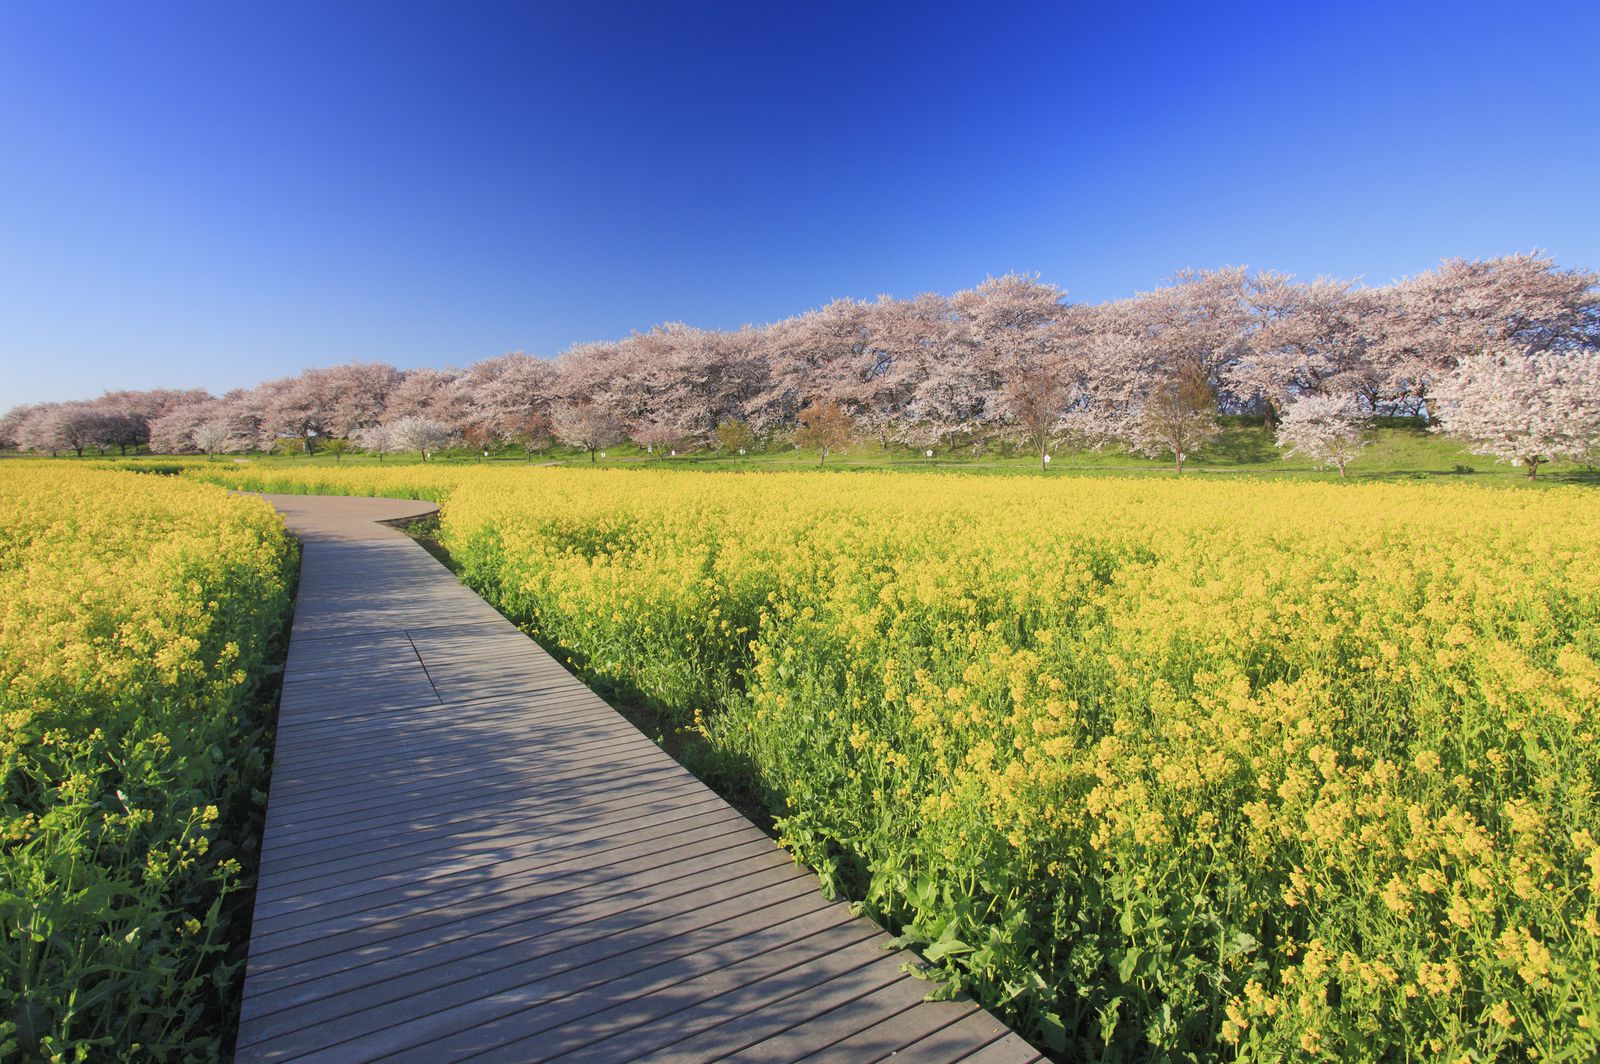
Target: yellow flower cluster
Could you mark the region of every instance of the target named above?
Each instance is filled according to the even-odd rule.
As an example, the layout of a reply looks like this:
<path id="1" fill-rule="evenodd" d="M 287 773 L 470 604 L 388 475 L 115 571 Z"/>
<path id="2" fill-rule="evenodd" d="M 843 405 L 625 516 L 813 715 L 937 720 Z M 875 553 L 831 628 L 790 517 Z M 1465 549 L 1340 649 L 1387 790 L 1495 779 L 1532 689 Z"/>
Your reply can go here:
<path id="1" fill-rule="evenodd" d="M 177 478 L 99 471 L 71 463 L 0 462 L 0 971 L 0 1058 L 108 1059 L 151 1054 L 166 1059 L 208 1059 L 223 1051 L 220 1023 L 237 988 L 237 964 L 224 963 L 244 855 L 259 806 L 251 791 L 265 785 L 268 732 L 252 696 L 281 639 L 292 592 L 294 549 L 271 507 Z"/>
<path id="2" fill-rule="evenodd" d="M 918 945 L 944 974 L 1056 1049 L 1117 1059 L 1242 1057 L 1592 1059 L 1600 1050 L 1600 849 L 1594 837 L 1600 781 L 1600 496 L 1584 490 L 1506 491 L 1460 486 L 990 479 L 901 474 L 742 474 L 416 468 L 305 472 L 300 488 L 447 497 L 442 536 L 472 584 L 583 668 L 654 698 L 721 753 L 720 769 L 771 794 L 786 845 Z"/>

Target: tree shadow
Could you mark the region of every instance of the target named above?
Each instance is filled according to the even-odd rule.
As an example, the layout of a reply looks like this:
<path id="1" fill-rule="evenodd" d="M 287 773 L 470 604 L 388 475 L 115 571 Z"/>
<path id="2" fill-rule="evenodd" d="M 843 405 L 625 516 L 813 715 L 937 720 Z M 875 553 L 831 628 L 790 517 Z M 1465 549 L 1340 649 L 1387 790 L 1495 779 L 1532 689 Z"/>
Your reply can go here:
<path id="1" fill-rule="evenodd" d="M 1280 456 L 1272 436 L 1263 426 L 1255 425 L 1226 425 L 1221 434 L 1202 448 L 1196 455 L 1197 459 L 1207 464 L 1232 465 L 1268 465 Z"/>

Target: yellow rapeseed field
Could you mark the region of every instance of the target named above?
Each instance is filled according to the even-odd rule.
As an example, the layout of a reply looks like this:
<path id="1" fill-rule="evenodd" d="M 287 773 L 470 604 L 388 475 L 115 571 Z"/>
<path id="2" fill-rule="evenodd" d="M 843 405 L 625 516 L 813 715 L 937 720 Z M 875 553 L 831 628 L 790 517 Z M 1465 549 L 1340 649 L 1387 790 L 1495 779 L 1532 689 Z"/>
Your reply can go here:
<path id="1" fill-rule="evenodd" d="M 0 1059 L 101 1060 L 207 1060 L 225 1053 L 224 1018 L 236 1000 L 243 945 L 232 900 L 247 880 L 269 744 L 254 693 L 268 668 L 290 604 L 295 554 L 278 516 L 266 504 L 179 479 L 92 470 L 67 463 L 5 461 L 0 470 Z"/>
<path id="2" fill-rule="evenodd" d="M 635 687 L 706 738 L 733 782 L 757 782 L 772 801 L 785 845 L 921 949 L 947 986 L 964 988 L 1070 1059 L 1594 1059 L 1600 1052 L 1600 743 L 1600 495 L 1585 489 L 1514 491 L 1431 485 L 943 477 L 905 474 L 749 474 L 397 467 L 283 472 L 271 486 L 446 497 L 441 537 L 474 586 L 588 673 Z"/>

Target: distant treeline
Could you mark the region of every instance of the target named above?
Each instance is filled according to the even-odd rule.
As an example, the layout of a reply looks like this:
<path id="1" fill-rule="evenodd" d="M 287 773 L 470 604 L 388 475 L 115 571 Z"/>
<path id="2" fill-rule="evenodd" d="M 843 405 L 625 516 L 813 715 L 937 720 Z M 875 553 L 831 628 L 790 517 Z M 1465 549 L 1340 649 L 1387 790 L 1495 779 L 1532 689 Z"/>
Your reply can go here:
<path id="1" fill-rule="evenodd" d="M 1216 412 L 1254 412 L 1276 424 L 1296 402 L 1312 397 L 1348 416 L 1420 414 L 1471 425 L 1463 434 L 1480 443 L 1494 435 L 1495 411 L 1521 390 L 1561 408 L 1533 442 L 1501 441 L 1504 458 L 1529 448 L 1543 457 L 1572 457 L 1593 446 L 1594 355 L 1600 346 L 1600 276 L 1533 253 L 1475 261 L 1447 260 L 1437 268 L 1380 288 L 1231 267 L 1183 272 L 1158 289 L 1104 304 L 1071 303 L 1062 289 L 1033 277 L 1011 274 L 950 295 L 844 300 L 772 324 L 722 331 L 669 323 L 615 341 L 577 344 L 552 360 L 512 352 L 463 369 L 400 370 L 379 362 L 319 368 L 217 397 L 202 391 L 109 392 L 97 399 L 16 407 L 0 419 L 0 445 L 45 452 L 139 447 L 174 453 L 280 448 L 316 449 L 335 439 L 378 450 L 431 450 L 455 441 L 488 448 L 518 440 L 535 449 L 553 437 L 589 449 L 627 438 L 652 448 L 722 440 L 725 444 L 799 429 L 830 440 L 852 432 L 920 448 L 1011 438 L 1043 451 L 1066 436 L 1091 444 L 1111 438 L 1178 458 L 1205 439 Z M 1526 418 L 1517 407 L 1500 418 Z"/>

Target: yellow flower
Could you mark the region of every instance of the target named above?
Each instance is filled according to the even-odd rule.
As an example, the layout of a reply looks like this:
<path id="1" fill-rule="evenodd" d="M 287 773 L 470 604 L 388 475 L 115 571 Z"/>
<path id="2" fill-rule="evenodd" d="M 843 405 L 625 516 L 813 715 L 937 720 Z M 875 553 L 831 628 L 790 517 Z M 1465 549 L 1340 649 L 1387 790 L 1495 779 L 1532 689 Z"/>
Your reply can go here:
<path id="1" fill-rule="evenodd" d="M 1155 983 L 1191 988 L 1196 972 L 1254 975 L 1222 1019 L 1224 1038 L 1260 1042 L 1267 1054 L 1322 1053 L 1336 1030 L 1421 1055 L 1450 1053 L 1465 1037 L 1437 999 L 1515 979 L 1522 1023 L 1555 1023 L 1566 1001 L 1593 998 L 1597 977 L 1570 957 L 1600 931 L 1600 849 L 1579 824 L 1599 806 L 1600 750 L 1589 708 L 1600 691 L 1600 567 L 1593 563 L 1600 494 L 1574 486 L 1515 492 L 1466 484 L 1322 484 L 1279 480 L 954 478 L 919 474 L 749 474 L 348 464 L 342 469 L 284 465 L 272 473 L 305 489 L 447 496 L 440 537 L 481 592 L 595 674 L 635 687 L 667 715 L 694 721 L 711 763 L 744 773 L 786 811 L 788 845 L 814 865 L 859 868 L 873 903 L 916 926 L 946 927 L 954 911 L 970 915 L 986 947 L 980 986 L 1077 987 L 1067 944 L 1011 935 L 1008 920 L 1039 928 L 1042 898 L 1067 927 L 1103 918 L 1074 908 L 1116 897 L 1134 925 L 1191 912 L 1227 913 L 1228 936 L 1201 935 L 1189 924 L 1159 929 L 1178 952 L 1152 961 Z M 181 673 L 187 620 L 173 615 L 162 630 L 130 630 Z M 199 463 L 184 476 L 258 487 L 260 473 Z M 1185 1045 L 1157 1052 L 1205 1057 L 1218 1047 Z M 1519 931 L 1486 953 L 1475 936 Z"/>

